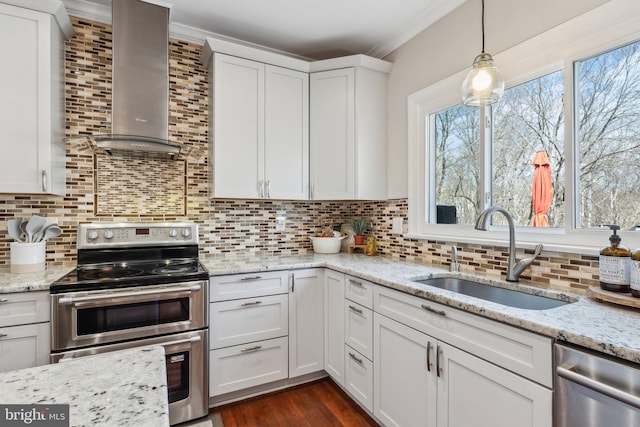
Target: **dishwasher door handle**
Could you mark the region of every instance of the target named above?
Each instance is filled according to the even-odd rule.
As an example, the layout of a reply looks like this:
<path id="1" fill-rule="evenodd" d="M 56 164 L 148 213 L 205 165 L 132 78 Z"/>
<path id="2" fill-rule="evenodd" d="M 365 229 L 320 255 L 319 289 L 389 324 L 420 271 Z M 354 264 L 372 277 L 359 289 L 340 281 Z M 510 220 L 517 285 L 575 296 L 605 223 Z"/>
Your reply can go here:
<path id="1" fill-rule="evenodd" d="M 625 403 L 634 407 L 640 410 L 640 398 L 624 391 L 619 390 L 609 385 L 600 382 L 571 370 L 574 366 L 559 366 L 557 369 L 557 373 L 560 377 L 590 389 L 618 401 Z"/>

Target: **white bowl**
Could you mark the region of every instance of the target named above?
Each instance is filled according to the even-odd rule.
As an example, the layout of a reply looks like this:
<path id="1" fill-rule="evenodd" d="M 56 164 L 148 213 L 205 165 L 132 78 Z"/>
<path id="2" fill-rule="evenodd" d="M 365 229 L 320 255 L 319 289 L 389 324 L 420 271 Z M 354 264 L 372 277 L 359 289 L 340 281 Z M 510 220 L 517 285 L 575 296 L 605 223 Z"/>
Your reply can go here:
<path id="1" fill-rule="evenodd" d="M 315 253 L 324 254 L 330 254 L 339 253 L 341 249 L 341 241 L 347 236 L 337 237 L 314 237 L 310 237 L 313 243 L 313 248 Z"/>

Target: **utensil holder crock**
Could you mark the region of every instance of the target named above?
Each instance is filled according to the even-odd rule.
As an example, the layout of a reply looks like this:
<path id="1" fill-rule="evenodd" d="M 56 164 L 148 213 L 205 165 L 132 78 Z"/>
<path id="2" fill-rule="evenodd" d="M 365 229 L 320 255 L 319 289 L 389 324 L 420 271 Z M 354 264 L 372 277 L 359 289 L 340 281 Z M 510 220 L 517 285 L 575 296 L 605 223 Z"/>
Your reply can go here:
<path id="1" fill-rule="evenodd" d="M 10 247 L 10 258 L 11 262 L 10 271 L 13 273 L 26 273 L 44 271 L 45 267 L 46 249 L 46 242 L 41 242 L 30 243 L 16 242 L 11 242 Z"/>

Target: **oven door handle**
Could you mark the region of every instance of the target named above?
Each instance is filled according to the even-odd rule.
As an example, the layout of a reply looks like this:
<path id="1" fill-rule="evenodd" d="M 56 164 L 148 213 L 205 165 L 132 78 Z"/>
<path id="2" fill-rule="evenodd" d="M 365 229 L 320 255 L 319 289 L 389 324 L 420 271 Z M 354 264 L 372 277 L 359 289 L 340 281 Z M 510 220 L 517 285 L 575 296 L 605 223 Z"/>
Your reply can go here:
<path id="1" fill-rule="evenodd" d="M 202 341 L 201 336 L 197 335 L 189 338 L 178 340 L 166 342 L 160 342 L 153 344 L 149 344 L 149 346 L 162 346 L 162 347 L 178 345 L 187 344 L 191 347 L 195 343 Z M 59 358 L 58 363 L 62 363 L 67 362 L 74 360 L 74 356 L 73 352 L 69 352 L 71 353 L 65 354 L 60 360 Z M 141 348 L 134 345 L 130 348 Z M 105 354 L 103 353 L 95 353 L 98 354 Z M 79 357 L 82 358 L 83 356 Z"/>
<path id="2" fill-rule="evenodd" d="M 190 294 L 193 292 L 201 291 L 201 285 L 199 284 L 194 285 L 177 287 L 169 287 L 160 289 L 138 290 L 134 291 L 116 292 L 85 296 L 80 296 L 76 297 L 72 296 L 67 297 L 63 297 L 58 300 L 58 305 L 76 305 L 81 303 L 94 302 L 107 299 L 129 297 L 134 297 L 182 292 L 186 292 Z"/>

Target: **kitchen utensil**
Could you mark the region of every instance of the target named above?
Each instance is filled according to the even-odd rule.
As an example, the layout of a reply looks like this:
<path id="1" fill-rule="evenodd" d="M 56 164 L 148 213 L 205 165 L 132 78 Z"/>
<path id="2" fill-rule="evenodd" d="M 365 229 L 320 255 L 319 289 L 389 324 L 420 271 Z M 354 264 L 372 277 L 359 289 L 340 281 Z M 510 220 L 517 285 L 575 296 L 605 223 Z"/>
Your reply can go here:
<path id="1" fill-rule="evenodd" d="M 21 236 L 22 232 L 20 228 L 21 219 L 19 218 L 12 218 L 7 221 L 8 232 L 11 237 L 17 242 L 21 242 Z"/>
<path id="2" fill-rule="evenodd" d="M 61 228 L 57 225 L 56 224 L 52 224 L 45 227 L 41 241 L 45 241 L 51 238 L 59 236 L 62 232 Z"/>
<path id="3" fill-rule="evenodd" d="M 33 215 L 27 223 L 26 228 L 25 226 L 25 231 L 27 235 L 27 242 L 34 242 L 34 235 L 40 231 L 46 223 L 46 218 L 37 215 Z"/>

